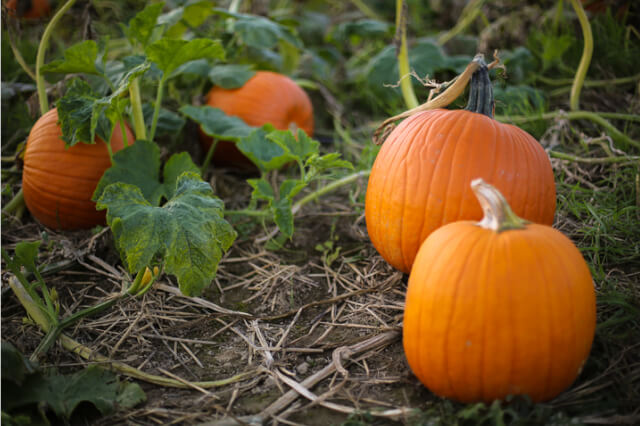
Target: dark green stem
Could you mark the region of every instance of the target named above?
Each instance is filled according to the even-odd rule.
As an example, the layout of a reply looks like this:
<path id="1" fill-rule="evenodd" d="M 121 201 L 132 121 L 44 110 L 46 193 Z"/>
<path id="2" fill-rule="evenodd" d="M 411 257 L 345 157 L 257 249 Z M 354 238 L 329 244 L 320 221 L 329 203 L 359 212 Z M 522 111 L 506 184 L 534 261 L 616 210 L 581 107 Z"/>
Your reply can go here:
<path id="1" fill-rule="evenodd" d="M 150 142 L 154 140 L 156 128 L 163 96 L 165 82 L 167 80 L 163 77 L 160 81 L 158 86 L 155 104 L 154 109 L 153 116 L 149 138 Z"/>
<path id="2" fill-rule="evenodd" d="M 136 139 L 141 140 L 146 140 L 146 128 L 143 115 L 141 95 L 140 96 L 139 78 L 135 78 L 131 83 L 129 87 L 131 106 L 134 128 Z"/>
<path id="3" fill-rule="evenodd" d="M 470 89 L 470 93 L 468 103 L 465 109 L 472 112 L 483 114 L 493 119 L 494 103 L 494 99 L 492 85 L 489 75 L 489 71 L 486 63 L 483 59 L 479 59 L 480 66 L 473 74 L 471 78 Z"/>
<path id="4" fill-rule="evenodd" d="M 24 205 L 24 197 L 22 187 L 16 194 L 2 209 L 2 213 L 5 214 L 10 214 L 14 212 L 19 207 L 23 205 Z"/>
<path id="5" fill-rule="evenodd" d="M 579 99 L 582 88 L 591 60 L 593 52 L 593 37 L 591 27 L 583 7 L 579 0 L 570 0 L 573 7 L 578 18 L 583 32 L 584 44 L 583 52 L 579 66 L 575 74 L 570 96 L 570 109 L 575 111 L 579 109 Z"/>
<path id="6" fill-rule="evenodd" d="M 200 170 L 201 171 L 201 175 L 204 175 L 205 171 L 206 171 L 210 164 L 217 145 L 218 144 L 218 140 L 214 138 L 207 152 L 204 160 Z"/>
<path id="7" fill-rule="evenodd" d="M 49 109 L 44 78 L 41 73 L 41 69 L 44 63 L 45 52 L 48 46 L 50 37 L 55 27 L 64 14 L 68 11 L 76 0 L 68 0 L 58 11 L 53 17 L 45 29 L 37 51 L 35 70 L 37 90 L 40 107 L 40 114 L 44 115 Z"/>

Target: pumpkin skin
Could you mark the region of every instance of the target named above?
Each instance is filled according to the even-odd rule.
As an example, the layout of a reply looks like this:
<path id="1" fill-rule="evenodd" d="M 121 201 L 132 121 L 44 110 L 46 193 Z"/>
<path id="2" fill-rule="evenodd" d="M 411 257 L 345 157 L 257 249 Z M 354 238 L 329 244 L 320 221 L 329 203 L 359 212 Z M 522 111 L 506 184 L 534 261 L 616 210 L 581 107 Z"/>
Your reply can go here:
<path id="1" fill-rule="evenodd" d="M 96 211 L 95 203 L 91 200 L 95 189 L 103 174 L 111 165 L 107 147 L 102 139 L 96 138 L 96 144 L 79 143 L 67 149 L 61 137 L 62 131 L 57 123 L 58 117 L 57 109 L 51 109 L 35 123 L 28 137 L 24 158 L 24 166 L 22 180 L 22 187 L 26 205 L 34 218 L 49 228 L 66 230 L 90 228 L 105 223 L 105 211 Z M 112 149 L 114 153 L 124 147 L 121 130 L 118 125 L 113 133 L 111 141 Z M 133 143 L 135 138 L 129 127 L 125 125 L 128 143 Z"/>
<path id="2" fill-rule="evenodd" d="M 7 13 L 11 16 L 26 19 L 37 19 L 45 17 L 49 15 L 51 11 L 49 0 L 9 0 L 6 4 Z"/>
<path id="3" fill-rule="evenodd" d="M 596 320 L 595 292 L 589 269 L 579 251 L 567 237 L 550 227 L 538 224 L 526 224 L 523 228 L 498 232 L 471 221 L 462 221 L 443 226 L 431 234 L 421 246 L 410 274 L 406 298 L 403 332 L 403 344 L 410 367 L 421 382 L 437 395 L 467 403 L 481 401 L 487 403 L 511 395 L 527 395 L 535 402 L 549 400 L 567 388 L 575 380 L 588 356 L 594 335 Z"/>
<path id="4" fill-rule="evenodd" d="M 312 102 L 306 92 L 287 76 L 269 71 L 257 71 L 242 87 L 235 89 L 225 89 L 216 85 L 207 94 L 207 105 L 220 109 L 228 115 L 240 117 L 247 125 L 259 127 L 268 123 L 272 124 L 276 129 L 283 130 L 300 128 L 306 132 L 309 136 L 313 135 L 314 126 Z M 225 141 L 218 141 L 213 157 L 214 164 L 249 169 L 255 168 L 252 162 L 239 151 L 233 142 Z M 201 144 L 204 150 L 208 150 L 213 140 L 201 131 L 200 136 Z"/>
<path id="5" fill-rule="evenodd" d="M 463 110 L 436 109 L 418 113 L 407 118 L 395 128 L 379 151 L 370 174 L 365 201 L 365 217 L 370 240 L 384 259 L 394 267 L 406 273 L 410 271 L 420 245 L 433 231 L 445 224 L 460 220 L 479 220 L 482 216 L 482 211 L 469 186 L 471 179 L 480 177 L 494 185 L 502 192 L 518 215 L 533 222 L 552 225 L 556 203 L 554 176 L 549 159 L 539 143 L 529 134 L 515 126 L 498 122 L 484 114 Z"/>

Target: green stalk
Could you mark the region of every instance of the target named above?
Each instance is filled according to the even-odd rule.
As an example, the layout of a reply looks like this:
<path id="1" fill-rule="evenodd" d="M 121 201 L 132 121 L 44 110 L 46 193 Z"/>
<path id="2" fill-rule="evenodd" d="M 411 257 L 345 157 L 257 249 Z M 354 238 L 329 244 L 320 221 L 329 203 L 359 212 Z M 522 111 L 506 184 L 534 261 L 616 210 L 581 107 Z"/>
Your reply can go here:
<path id="1" fill-rule="evenodd" d="M 26 311 L 28 315 L 43 331 L 47 332 L 51 329 L 52 324 L 47 314 L 39 304 L 38 304 L 27 290 L 21 281 L 15 276 L 9 277 L 9 284 L 14 293 Z"/>
<path id="2" fill-rule="evenodd" d="M 129 145 L 128 142 L 128 136 L 126 130 L 125 125 L 123 120 L 120 120 L 119 125 L 120 125 L 120 129 L 122 134 L 123 142 L 124 147 L 127 147 Z"/>
<path id="3" fill-rule="evenodd" d="M 514 124 L 523 123 L 540 120 L 546 120 L 558 118 L 565 118 L 570 120 L 585 119 L 590 120 L 604 128 L 614 141 L 640 148 L 640 142 L 634 140 L 630 138 L 625 134 L 619 130 L 603 117 L 604 113 L 599 113 L 577 110 L 579 111 L 555 111 L 539 115 L 521 116 L 496 116 L 495 119 L 499 121 L 509 122 Z M 607 116 L 613 119 L 623 119 L 633 121 L 637 121 L 637 116 L 626 114 L 616 114 L 614 117 L 610 112 Z"/>
<path id="4" fill-rule="evenodd" d="M 588 164 L 604 164 L 623 163 L 627 162 L 632 163 L 639 161 L 640 157 L 634 156 L 622 157 L 622 156 L 596 157 L 595 158 L 587 157 L 588 158 L 574 156 L 566 153 L 554 151 L 549 151 L 550 157 L 555 158 L 576 162 Z"/>
<path id="5" fill-rule="evenodd" d="M 146 129 L 142 107 L 141 95 L 140 94 L 139 79 L 135 78 L 131 83 L 129 87 L 130 99 L 131 104 L 134 128 L 136 139 L 141 140 L 146 140 Z"/>
<path id="6" fill-rule="evenodd" d="M 202 165 L 200 169 L 201 173 L 201 175 L 204 175 L 205 171 L 206 171 L 210 164 L 217 145 L 218 144 L 218 140 L 214 138 L 212 141 L 212 143 L 207 152 L 204 160 Z"/>
<path id="7" fill-rule="evenodd" d="M 469 25 L 475 21 L 478 16 L 481 16 L 481 7 L 485 0 L 476 0 L 466 5 L 462 12 L 461 17 L 453 28 L 438 37 L 437 42 L 440 45 L 444 45 L 454 37 L 464 31 Z"/>
<path id="8" fill-rule="evenodd" d="M 163 96 L 164 87 L 166 80 L 165 76 L 163 76 L 159 83 L 157 91 L 156 100 L 154 108 L 152 123 L 149 138 L 150 142 L 154 140 L 156 128 Z"/>
<path id="9" fill-rule="evenodd" d="M 631 83 L 635 83 L 636 81 L 640 81 L 640 73 L 631 76 L 602 80 L 585 80 L 583 85 L 586 87 L 600 87 L 614 85 L 619 85 Z M 573 82 L 573 79 L 568 78 L 566 79 L 552 79 L 547 77 L 541 76 L 534 77 L 545 84 L 549 85 L 560 86 L 574 83 Z"/>
<path id="10" fill-rule="evenodd" d="M 41 69 L 44 64 L 45 51 L 47 50 L 49 40 L 55 27 L 64 14 L 71 8 L 75 1 L 76 0 L 68 0 L 56 13 L 46 27 L 39 45 L 36 58 L 36 70 L 35 68 L 37 90 L 40 106 L 40 114 L 44 115 L 49 109 L 48 101 L 46 91 L 45 82 L 41 72 Z"/>
<path id="11" fill-rule="evenodd" d="M 396 0 L 396 46 L 399 42 L 399 46 L 397 56 L 401 91 L 406 105 L 408 109 L 412 109 L 418 106 L 419 104 L 412 85 L 410 74 L 410 68 L 406 38 L 407 16 L 408 11 L 404 0 Z"/>
<path id="12" fill-rule="evenodd" d="M 306 204 L 316 200 L 324 195 L 353 182 L 362 177 L 365 177 L 370 175 L 371 170 L 363 170 L 358 172 L 353 173 L 324 186 L 302 198 L 292 206 L 292 212 L 294 215 Z M 241 209 L 243 210 L 225 210 L 224 214 L 227 216 L 236 216 L 241 215 L 255 217 L 265 217 L 270 216 L 271 212 L 263 210 Z"/>
<path id="13" fill-rule="evenodd" d="M 579 110 L 579 100 L 580 94 L 591 60 L 593 52 L 593 37 L 590 24 L 580 1 L 578 0 L 570 0 L 579 20 L 583 32 L 584 44 L 583 52 L 580 63 L 575 75 L 571 91 L 570 100 L 570 109 L 574 111 Z"/>
<path id="14" fill-rule="evenodd" d="M 24 59 L 22 55 L 19 50 L 15 44 L 10 32 L 8 30 L 7 32 L 10 46 L 14 55 L 14 57 L 18 63 L 28 76 L 37 83 L 37 78 L 34 72 L 30 68 Z"/>
<path id="15" fill-rule="evenodd" d="M 370 175 L 371 170 L 363 170 L 358 172 L 353 173 L 320 188 L 304 197 L 294 204 L 292 208 L 292 213 L 295 214 L 306 204 L 316 200 L 322 196 L 339 188 L 353 182 L 362 177 L 365 177 Z"/>
<path id="16" fill-rule="evenodd" d="M 24 205 L 24 197 L 22 187 L 16 194 L 2 209 L 2 213 L 5 214 L 10 214 L 14 212 L 19 207 L 23 205 Z"/>
<path id="17" fill-rule="evenodd" d="M 374 20 L 378 20 L 382 21 L 383 19 L 372 9 L 362 0 L 351 0 L 354 6 L 355 6 L 367 17 Z"/>

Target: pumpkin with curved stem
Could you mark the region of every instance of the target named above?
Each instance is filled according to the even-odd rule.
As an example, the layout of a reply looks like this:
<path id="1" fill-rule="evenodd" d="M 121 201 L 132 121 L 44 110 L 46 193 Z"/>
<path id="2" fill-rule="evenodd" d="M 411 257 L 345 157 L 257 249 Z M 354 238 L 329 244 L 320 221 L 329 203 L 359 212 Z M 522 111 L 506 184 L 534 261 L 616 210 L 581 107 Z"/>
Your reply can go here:
<path id="1" fill-rule="evenodd" d="M 562 233 L 548 226 L 527 222 L 516 216 L 497 189 L 479 179 L 471 184 L 486 214 L 481 222 L 461 221 L 443 226 L 430 235 L 420 248 L 409 277 L 403 327 L 403 344 L 410 367 L 422 383 L 436 394 L 464 402 L 491 401 L 511 395 L 527 395 L 534 401 L 550 400 L 572 384 L 587 359 L 594 335 L 596 320 L 595 292 L 589 269 L 580 252 Z"/>
<path id="2" fill-rule="evenodd" d="M 62 133 L 59 125 L 57 109 L 53 108 L 42 116 L 34 125 L 28 137 L 24 158 L 24 167 L 22 179 L 22 185 L 26 206 L 34 217 L 45 226 L 55 229 L 84 229 L 105 223 L 105 211 L 96 211 L 95 203 L 91 201 L 94 190 L 105 171 L 112 165 L 106 144 L 102 139 L 96 138 L 96 144 L 79 143 L 67 149 L 61 137 Z M 120 126 L 116 126 L 111 139 L 111 149 L 115 152 L 124 147 Z M 129 128 L 125 125 L 128 143 L 133 143 L 135 137 Z"/>
<path id="3" fill-rule="evenodd" d="M 207 94 L 207 104 L 212 107 L 219 108 L 228 115 L 240 117 L 248 125 L 258 127 L 268 123 L 272 124 L 276 129 L 283 130 L 300 128 L 306 132 L 309 136 L 313 135 L 314 126 L 312 102 L 306 92 L 287 76 L 269 71 L 257 71 L 242 87 L 235 89 L 225 89 L 216 85 Z M 253 163 L 240 152 L 232 142 L 224 141 L 219 141 L 215 149 L 213 160 L 215 164 L 236 166 L 242 168 L 254 168 Z M 200 140 L 204 149 L 208 151 L 213 139 L 200 131 Z"/>
<path id="4" fill-rule="evenodd" d="M 439 226 L 459 220 L 479 220 L 483 212 L 468 186 L 472 178 L 482 177 L 502 191 L 517 214 L 531 221 L 552 225 L 556 205 L 554 175 L 547 155 L 533 136 L 514 126 L 493 120 L 493 95 L 487 67 L 480 55 L 480 68 L 472 75 L 469 102 L 466 110 L 435 109 L 416 113 L 407 118 L 392 131 L 377 155 L 369 179 L 365 203 L 365 214 L 368 233 L 373 245 L 387 262 L 405 273 L 409 272 L 421 243 Z"/>

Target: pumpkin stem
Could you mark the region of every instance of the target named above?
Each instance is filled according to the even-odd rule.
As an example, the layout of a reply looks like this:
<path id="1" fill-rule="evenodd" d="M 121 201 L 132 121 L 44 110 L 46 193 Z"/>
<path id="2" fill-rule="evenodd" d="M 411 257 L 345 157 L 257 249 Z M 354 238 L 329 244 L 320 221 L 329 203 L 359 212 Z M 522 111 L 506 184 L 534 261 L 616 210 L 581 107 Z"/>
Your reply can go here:
<path id="1" fill-rule="evenodd" d="M 494 99 L 491 80 L 490 79 L 488 66 L 482 57 L 475 57 L 480 66 L 473 74 L 471 78 L 470 89 L 470 93 L 468 103 L 465 109 L 472 112 L 483 114 L 493 119 L 494 105 Z"/>
<path id="2" fill-rule="evenodd" d="M 498 232 L 517 229 L 524 229 L 530 222 L 517 216 L 512 210 L 503 195 L 493 186 L 487 183 L 483 179 L 479 178 L 471 181 L 471 186 L 484 212 L 484 216 L 482 220 L 477 223 L 478 226 Z"/>
<path id="3" fill-rule="evenodd" d="M 381 144 L 391 132 L 395 126 L 395 121 L 406 118 L 423 111 L 446 107 L 454 101 L 457 97 L 463 93 L 467 85 L 472 78 L 475 72 L 484 65 L 487 70 L 487 80 L 488 78 L 488 69 L 501 65 L 496 51 L 494 54 L 494 61 L 487 65 L 482 54 L 477 54 L 462 73 L 454 78 L 450 83 L 446 90 L 435 98 L 429 100 L 423 104 L 387 119 L 374 131 L 373 138 L 373 142 L 377 145 Z M 491 102 L 493 102 L 492 88 L 491 90 Z M 489 87 L 491 87 L 490 79 L 489 81 Z"/>

